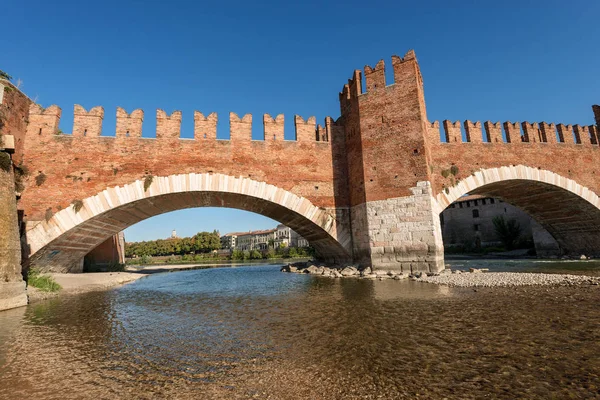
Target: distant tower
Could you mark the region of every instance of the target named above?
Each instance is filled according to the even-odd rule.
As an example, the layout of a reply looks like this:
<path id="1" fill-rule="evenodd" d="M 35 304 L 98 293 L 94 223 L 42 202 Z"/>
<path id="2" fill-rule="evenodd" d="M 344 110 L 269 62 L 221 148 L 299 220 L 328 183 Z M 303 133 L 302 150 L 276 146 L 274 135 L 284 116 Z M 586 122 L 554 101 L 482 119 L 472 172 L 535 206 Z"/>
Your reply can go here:
<path id="1" fill-rule="evenodd" d="M 171 238 L 177 238 L 176 230 L 172 230 Z"/>

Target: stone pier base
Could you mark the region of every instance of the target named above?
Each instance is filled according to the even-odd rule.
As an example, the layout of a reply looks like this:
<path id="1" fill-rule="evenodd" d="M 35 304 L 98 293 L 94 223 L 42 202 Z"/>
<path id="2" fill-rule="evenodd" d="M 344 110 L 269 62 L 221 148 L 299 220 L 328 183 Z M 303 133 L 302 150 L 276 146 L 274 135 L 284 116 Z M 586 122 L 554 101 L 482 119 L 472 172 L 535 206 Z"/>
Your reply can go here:
<path id="1" fill-rule="evenodd" d="M 417 187 L 411 188 L 413 195 L 409 196 L 369 202 L 356 206 L 352 208 L 352 229 L 354 237 L 354 255 L 356 260 L 363 265 L 370 266 L 375 269 L 401 271 L 409 273 L 418 272 L 438 272 L 444 269 L 443 246 L 439 217 L 435 200 L 432 196 L 430 182 L 418 182 Z"/>
<path id="2" fill-rule="evenodd" d="M 26 292 L 26 285 L 24 281 L 19 282 L 4 282 L 0 283 L 0 311 L 18 307 L 28 305 L 28 300 Z"/>

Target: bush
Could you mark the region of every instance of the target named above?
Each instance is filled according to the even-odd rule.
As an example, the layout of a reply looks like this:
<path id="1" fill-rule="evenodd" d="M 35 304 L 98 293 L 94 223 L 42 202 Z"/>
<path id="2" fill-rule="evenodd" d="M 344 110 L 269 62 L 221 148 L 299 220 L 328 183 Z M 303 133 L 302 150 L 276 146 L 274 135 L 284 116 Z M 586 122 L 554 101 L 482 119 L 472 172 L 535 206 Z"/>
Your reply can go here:
<path id="1" fill-rule="evenodd" d="M 46 292 L 57 292 L 62 288 L 53 278 L 48 275 L 41 274 L 39 270 L 35 269 L 31 269 L 27 274 L 27 284 L 40 290 Z"/>
<path id="2" fill-rule="evenodd" d="M 504 217 L 500 215 L 493 218 L 493 222 L 495 231 L 499 238 L 502 242 L 507 250 L 512 250 L 515 248 L 521 234 L 522 230 L 519 224 L 515 219 L 511 219 L 507 221 L 505 221 Z"/>
<path id="3" fill-rule="evenodd" d="M 231 259 L 234 260 L 242 260 L 244 259 L 244 255 L 242 251 L 238 250 L 233 250 L 232 254 L 231 255 Z"/>
<path id="4" fill-rule="evenodd" d="M 263 257 L 262 253 L 259 251 L 255 249 L 254 251 L 253 249 L 249 256 L 250 259 L 255 260 L 262 259 Z"/>

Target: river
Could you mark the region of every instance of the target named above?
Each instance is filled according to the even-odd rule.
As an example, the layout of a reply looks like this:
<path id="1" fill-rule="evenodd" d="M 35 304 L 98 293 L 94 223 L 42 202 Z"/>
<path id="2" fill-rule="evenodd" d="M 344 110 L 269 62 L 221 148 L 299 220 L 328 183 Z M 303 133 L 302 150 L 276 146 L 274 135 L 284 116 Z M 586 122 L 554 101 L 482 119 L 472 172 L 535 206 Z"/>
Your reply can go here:
<path id="1" fill-rule="evenodd" d="M 327 278 L 279 272 L 279 267 L 266 265 L 198 270 L 152 275 L 114 290 L 58 297 L 52 300 L 0 313 L 0 399 L 243 399 L 248 398 L 271 399 L 441 399 L 520 398 L 535 399 L 600 398 L 600 286 L 457 289 L 410 281 L 381 281 Z M 557 263 L 457 260 L 449 262 L 460 268 L 472 265 L 497 270 L 522 270 L 583 272 L 598 276 L 600 269 L 598 262 Z"/>

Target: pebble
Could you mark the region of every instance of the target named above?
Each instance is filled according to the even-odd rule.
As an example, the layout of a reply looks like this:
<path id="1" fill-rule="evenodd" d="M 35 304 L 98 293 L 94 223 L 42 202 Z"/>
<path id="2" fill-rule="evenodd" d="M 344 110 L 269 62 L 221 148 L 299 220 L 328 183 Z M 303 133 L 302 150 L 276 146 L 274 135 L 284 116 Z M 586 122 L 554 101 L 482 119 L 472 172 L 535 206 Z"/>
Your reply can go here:
<path id="1" fill-rule="evenodd" d="M 373 279 L 381 280 L 386 279 L 402 280 L 410 277 L 415 281 L 455 287 L 505 287 L 539 285 L 576 285 L 581 284 L 600 285 L 600 277 L 594 277 L 579 275 L 536 273 L 502 272 L 491 272 L 487 269 L 480 269 L 470 268 L 469 272 L 458 270 L 451 270 L 447 268 L 438 274 L 417 272 L 411 275 L 401 272 L 377 270 L 374 271 L 370 268 L 362 269 L 356 266 L 330 266 L 320 265 L 315 262 L 289 264 L 282 267 L 281 272 L 305 273 L 338 278 L 347 277 Z"/>
<path id="2" fill-rule="evenodd" d="M 542 285 L 564 285 L 585 284 L 600 285 L 600 277 L 594 277 L 578 275 L 535 273 L 499 272 L 486 272 L 484 273 L 470 273 L 448 274 L 433 276 L 427 276 L 423 275 L 416 280 L 418 281 L 454 287 L 506 287 L 519 286 Z"/>

